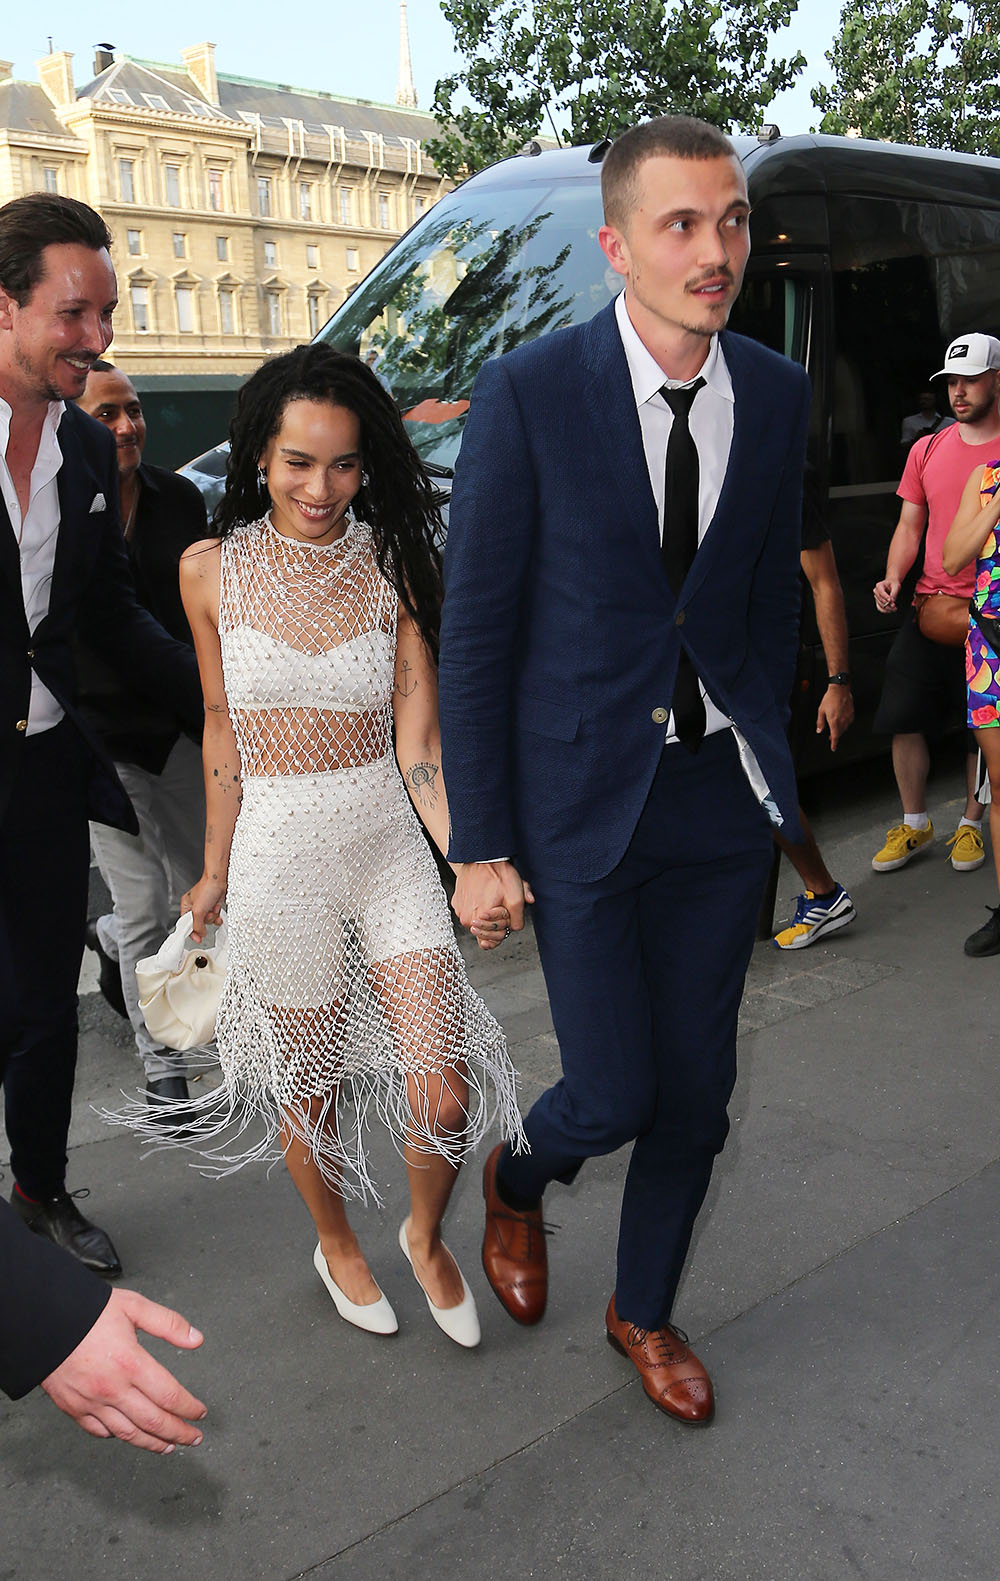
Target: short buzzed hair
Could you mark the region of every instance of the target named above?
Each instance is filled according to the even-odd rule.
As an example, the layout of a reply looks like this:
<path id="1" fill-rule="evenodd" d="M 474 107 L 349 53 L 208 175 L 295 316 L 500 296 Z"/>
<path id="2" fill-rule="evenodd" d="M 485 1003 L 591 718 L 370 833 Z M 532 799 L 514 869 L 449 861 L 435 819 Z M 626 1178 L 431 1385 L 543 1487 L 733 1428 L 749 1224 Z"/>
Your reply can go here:
<path id="1" fill-rule="evenodd" d="M 43 250 L 51 244 L 79 244 L 96 251 L 111 248 L 112 238 L 102 217 L 86 204 L 60 194 L 32 193 L 15 199 L 0 207 L 0 285 L 20 306 L 24 306 L 44 274 Z"/>
<path id="2" fill-rule="evenodd" d="M 637 202 L 636 177 L 640 166 L 646 159 L 660 154 L 694 161 L 736 156 L 736 152 L 728 137 L 717 127 L 694 117 L 678 115 L 658 117 L 628 130 L 614 140 L 602 163 L 601 183 L 605 222 L 623 230 Z"/>

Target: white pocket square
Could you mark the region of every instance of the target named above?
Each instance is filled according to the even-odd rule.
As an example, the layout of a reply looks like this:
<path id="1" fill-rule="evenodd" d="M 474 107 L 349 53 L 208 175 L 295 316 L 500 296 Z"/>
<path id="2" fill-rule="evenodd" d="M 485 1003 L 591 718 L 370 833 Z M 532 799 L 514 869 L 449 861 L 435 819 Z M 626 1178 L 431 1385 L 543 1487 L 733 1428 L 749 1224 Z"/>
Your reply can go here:
<path id="1" fill-rule="evenodd" d="M 103 493 L 96 494 L 90 507 L 89 513 L 92 514 L 106 509 L 106 501 Z"/>

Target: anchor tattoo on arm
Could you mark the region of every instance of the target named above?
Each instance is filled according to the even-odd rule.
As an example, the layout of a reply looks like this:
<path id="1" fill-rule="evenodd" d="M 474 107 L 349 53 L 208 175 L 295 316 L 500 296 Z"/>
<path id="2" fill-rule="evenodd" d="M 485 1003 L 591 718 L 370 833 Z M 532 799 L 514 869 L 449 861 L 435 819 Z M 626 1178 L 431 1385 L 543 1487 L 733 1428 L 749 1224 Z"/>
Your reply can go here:
<path id="1" fill-rule="evenodd" d="M 411 766 L 405 777 L 412 795 L 421 805 L 433 807 L 437 801 L 438 792 L 434 782 L 439 772 L 439 766 L 433 763 L 423 762 Z"/>
<path id="2" fill-rule="evenodd" d="M 410 696 L 416 689 L 419 683 L 412 677 L 412 667 L 407 660 L 403 659 L 401 663 L 401 673 L 395 684 L 395 689 L 405 698 Z"/>

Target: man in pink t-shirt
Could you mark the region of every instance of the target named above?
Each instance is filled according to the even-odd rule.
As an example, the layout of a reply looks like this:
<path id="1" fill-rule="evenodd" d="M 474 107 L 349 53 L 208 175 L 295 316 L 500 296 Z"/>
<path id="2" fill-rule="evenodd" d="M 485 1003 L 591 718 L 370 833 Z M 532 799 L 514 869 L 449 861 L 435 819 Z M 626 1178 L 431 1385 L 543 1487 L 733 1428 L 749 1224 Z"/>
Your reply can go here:
<path id="1" fill-rule="evenodd" d="M 996 459 L 1000 434 L 1000 340 L 979 332 L 955 338 L 946 350 L 944 366 L 933 378 L 947 378 L 949 401 L 957 422 L 943 431 L 918 440 L 911 448 L 897 493 L 904 502 L 888 553 L 885 577 L 874 586 L 875 606 L 883 613 L 895 611 L 902 584 L 924 542 L 924 566 L 916 587 L 916 594 L 948 594 L 969 599 L 976 575 L 973 563 L 957 576 L 946 575 L 941 562 L 941 550 L 972 469 Z M 892 733 L 893 765 L 903 809 L 903 822 L 889 829 L 884 846 L 871 861 L 875 872 L 897 870 L 933 841 L 934 831 L 926 810 L 926 786 L 929 764 L 928 739 L 939 733 L 952 713 L 957 713 L 965 693 L 964 649 L 930 641 L 919 632 L 914 608 L 909 609 L 890 652 L 874 729 Z M 982 806 L 974 797 L 976 755 L 968 758 L 966 811 L 950 841 L 952 866 L 959 871 L 972 871 L 985 861 L 981 831 Z"/>

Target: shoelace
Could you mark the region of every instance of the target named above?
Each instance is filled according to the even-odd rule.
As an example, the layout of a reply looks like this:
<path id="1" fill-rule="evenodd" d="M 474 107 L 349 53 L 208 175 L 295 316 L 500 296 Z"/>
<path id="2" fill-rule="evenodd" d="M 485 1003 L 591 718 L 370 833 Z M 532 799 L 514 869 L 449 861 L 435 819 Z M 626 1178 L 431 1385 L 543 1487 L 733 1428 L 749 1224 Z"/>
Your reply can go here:
<path id="1" fill-rule="evenodd" d="M 627 1342 L 630 1349 L 644 1342 L 648 1342 L 655 1362 L 668 1365 L 676 1364 L 683 1359 L 681 1352 L 671 1345 L 670 1337 L 675 1336 L 685 1348 L 688 1343 L 687 1335 L 674 1325 L 666 1325 L 661 1329 L 650 1331 L 632 1325 L 628 1331 Z"/>

